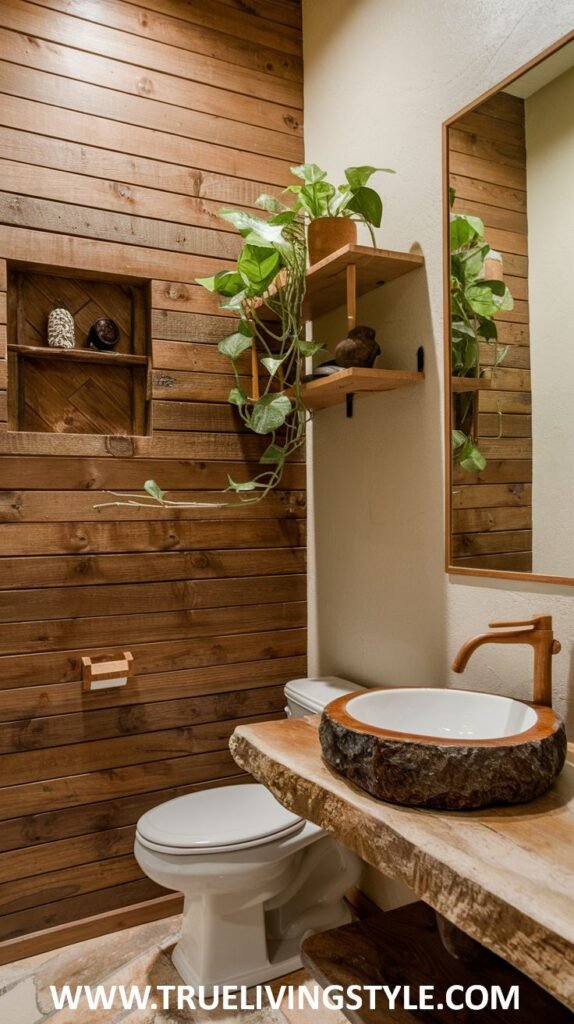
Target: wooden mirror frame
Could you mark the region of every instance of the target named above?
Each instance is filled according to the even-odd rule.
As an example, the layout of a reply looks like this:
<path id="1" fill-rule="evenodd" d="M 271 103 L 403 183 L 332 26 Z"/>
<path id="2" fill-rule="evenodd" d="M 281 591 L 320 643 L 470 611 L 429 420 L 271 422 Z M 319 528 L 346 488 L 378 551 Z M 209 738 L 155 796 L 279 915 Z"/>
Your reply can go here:
<path id="1" fill-rule="evenodd" d="M 450 255 L 449 232 L 450 218 L 449 187 L 450 174 L 449 157 L 449 128 L 463 116 L 469 113 L 536 66 L 574 40 L 574 30 L 572 30 L 457 112 L 442 124 L 443 181 L 443 296 L 444 320 L 444 385 L 445 459 L 445 570 L 447 574 L 477 577 L 552 583 L 562 585 L 574 586 L 574 577 L 532 573 L 521 571 L 490 569 L 456 566 L 452 564 L 452 448 L 451 433 L 452 429 L 451 372 L 452 355 L 451 346 L 450 277 Z"/>

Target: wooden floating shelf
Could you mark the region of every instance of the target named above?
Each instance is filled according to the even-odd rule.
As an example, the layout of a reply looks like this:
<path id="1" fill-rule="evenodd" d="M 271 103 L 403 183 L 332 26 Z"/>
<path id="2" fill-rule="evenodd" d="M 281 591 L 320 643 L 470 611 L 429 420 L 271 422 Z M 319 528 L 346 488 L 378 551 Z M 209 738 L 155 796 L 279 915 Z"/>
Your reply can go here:
<path id="1" fill-rule="evenodd" d="M 148 361 L 147 356 L 118 352 L 101 352 L 96 350 L 71 348 L 70 349 L 36 346 L 9 344 L 8 350 L 15 353 L 20 357 L 31 359 L 55 359 L 111 365 L 147 366 Z"/>
<path id="2" fill-rule="evenodd" d="M 482 377 L 478 378 L 452 376 L 451 381 L 451 393 L 458 393 L 477 392 L 475 391 L 490 389 L 492 383 L 491 379 Z"/>
<path id="3" fill-rule="evenodd" d="M 382 992 L 378 992 L 377 1005 L 371 1009 L 365 996 L 365 1006 L 357 1010 L 345 1010 L 345 1015 L 355 1024 L 415 1024 L 428 1018 L 437 1024 L 453 1024 L 458 1014 L 446 1006 L 446 990 L 453 985 L 460 985 L 465 991 L 478 983 L 488 987 L 498 985 L 505 992 L 516 985 L 520 994 L 520 1022 L 530 1024 L 544 1019 L 555 1024 L 564 1024 L 571 1019 L 570 1011 L 528 978 L 501 958 L 476 944 L 475 959 L 454 958 L 442 944 L 433 911 L 421 901 L 386 913 L 377 914 L 360 922 L 312 935 L 303 941 L 301 951 L 303 963 L 323 988 L 330 985 L 349 986 L 386 985 L 390 988 L 409 986 L 408 995 L 416 1003 L 419 986 L 433 985 L 436 1009 L 425 1012 L 415 1009 L 399 997 L 396 1008 L 391 1010 Z M 501 1010 L 486 1007 L 476 1014 L 482 1024 L 497 1024 L 503 1019 Z M 467 1011 L 463 1011 L 462 1017 L 468 1021 Z"/>
<path id="4" fill-rule="evenodd" d="M 395 370 L 362 368 L 355 367 L 341 370 L 326 377 L 319 378 L 303 385 L 301 390 L 303 401 L 308 409 L 317 410 L 343 403 L 347 395 L 359 396 L 364 394 L 394 390 L 421 382 L 424 378 L 424 373 Z"/>
<path id="5" fill-rule="evenodd" d="M 345 304 L 347 293 L 347 267 L 355 267 L 356 295 L 360 296 L 371 291 L 380 285 L 389 282 L 423 266 L 424 260 L 423 256 L 413 253 L 405 253 L 351 244 L 343 247 L 308 269 L 306 292 L 303 307 L 304 319 L 312 320 Z"/>

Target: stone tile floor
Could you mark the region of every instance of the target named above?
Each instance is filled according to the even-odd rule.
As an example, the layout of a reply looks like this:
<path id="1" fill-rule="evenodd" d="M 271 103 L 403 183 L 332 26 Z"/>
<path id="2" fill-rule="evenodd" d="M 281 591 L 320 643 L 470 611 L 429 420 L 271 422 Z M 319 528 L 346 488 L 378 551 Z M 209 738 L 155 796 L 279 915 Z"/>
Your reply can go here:
<path id="1" fill-rule="evenodd" d="M 54 1009 L 49 987 L 92 985 L 136 985 L 140 986 L 177 985 L 182 982 L 171 962 L 170 952 L 178 936 L 181 919 L 177 916 L 89 940 L 0 967 L 0 1024 L 159 1024 L 290 1024 L 346 1024 L 344 1016 L 336 1010 L 322 1009 L 289 1009 L 284 999 L 279 1010 L 267 1005 L 260 1010 L 227 1011 L 219 1010 L 212 1011 L 166 1009 L 126 1010 L 118 1006 L 111 1009 L 90 1010 L 84 996 L 76 1009 Z M 302 970 L 272 983 L 274 987 L 284 983 L 311 988 L 316 983 Z"/>

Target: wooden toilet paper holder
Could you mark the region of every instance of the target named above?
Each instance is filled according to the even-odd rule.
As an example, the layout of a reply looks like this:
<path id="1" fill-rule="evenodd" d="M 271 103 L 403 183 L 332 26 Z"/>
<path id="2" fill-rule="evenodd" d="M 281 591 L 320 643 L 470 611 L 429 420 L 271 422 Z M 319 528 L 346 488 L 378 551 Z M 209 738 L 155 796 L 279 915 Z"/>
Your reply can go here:
<path id="1" fill-rule="evenodd" d="M 124 651 L 121 660 L 93 662 L 90 657 L 82 657 L 82 689 L 87 692 L 125 686 L 133 672 L 133 656 L 130 652 Z"/>

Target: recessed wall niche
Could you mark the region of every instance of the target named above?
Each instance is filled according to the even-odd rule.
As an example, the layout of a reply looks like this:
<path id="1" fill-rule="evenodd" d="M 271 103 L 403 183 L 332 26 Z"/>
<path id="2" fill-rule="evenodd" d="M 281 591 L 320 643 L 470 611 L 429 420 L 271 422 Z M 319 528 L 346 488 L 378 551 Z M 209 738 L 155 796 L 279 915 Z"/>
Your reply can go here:
<path id="1" fill-rule="evenodd" d="M 77 271 L 54 270 L 48 267 L 9 265 L 7 302 L 8 342 L 8 429 L 14 431 L 110 435 L 144 435 L 150 432 L 148 392 L 149 354 L 149 282 L 96 275 L 78 276 Z M 67 309 L 74 320 L 75 344 L 71 349 L 48 346 L 48 316 L 55 307 Z M 120 334 L 113 350 L 100 351 L 90 344 L 88 337 L 92 324 L 101 319 L 114 320 Z"/>

